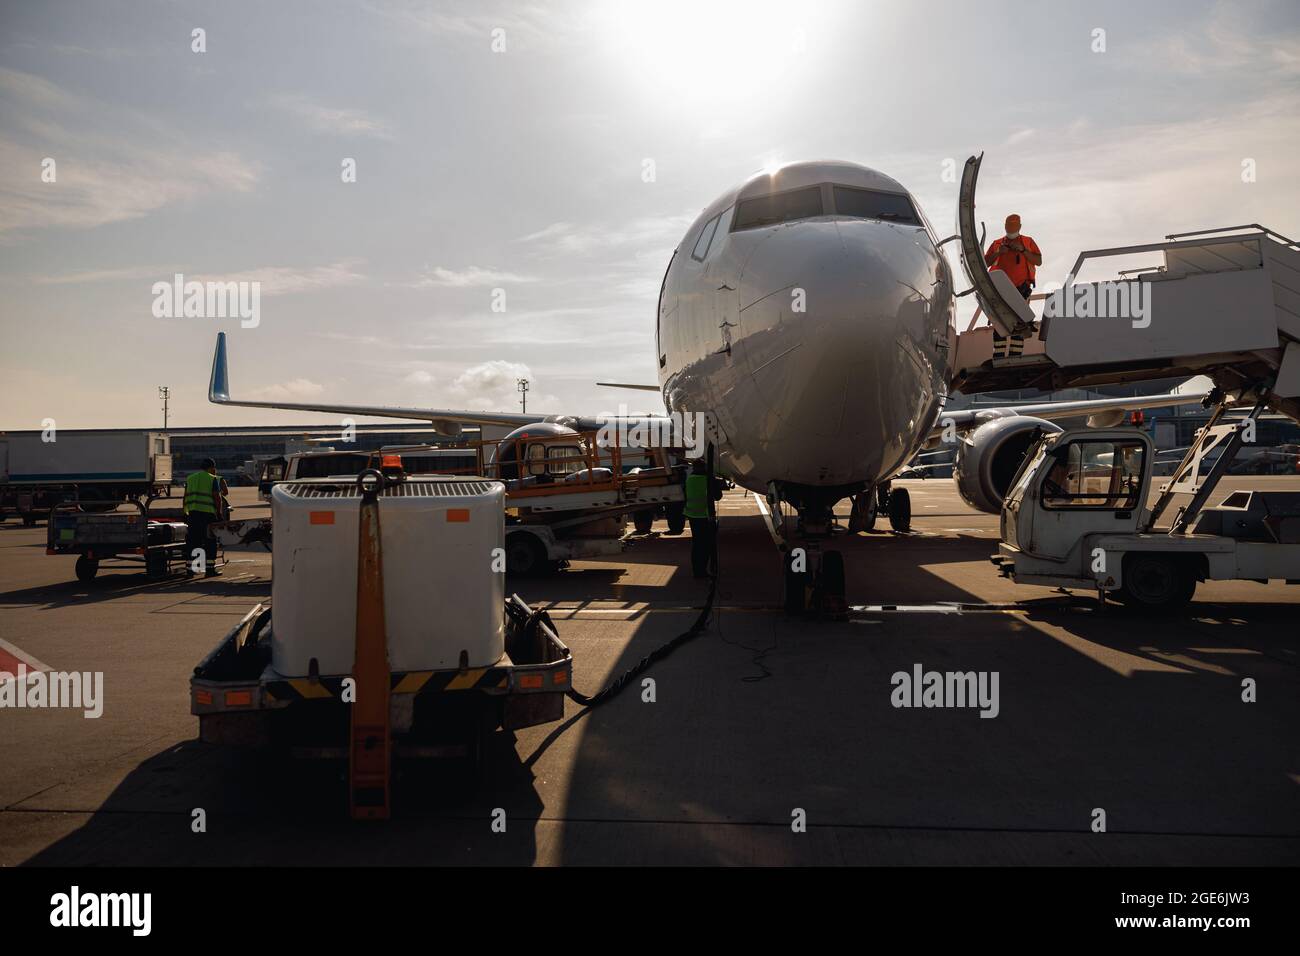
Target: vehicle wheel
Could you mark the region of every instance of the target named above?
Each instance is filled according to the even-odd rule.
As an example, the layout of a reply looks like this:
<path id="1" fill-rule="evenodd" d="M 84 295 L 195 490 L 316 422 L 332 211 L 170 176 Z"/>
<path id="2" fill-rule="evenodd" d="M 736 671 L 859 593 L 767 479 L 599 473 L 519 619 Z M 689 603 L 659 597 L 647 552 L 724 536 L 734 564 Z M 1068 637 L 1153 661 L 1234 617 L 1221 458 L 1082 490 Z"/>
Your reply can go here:
<path id="1" fill-rule="evenodd" d="M 871 531 L 874 527 L 877 515 L 877 508 L 874 494 L 870 492 L 862 492 L 852 497 L 852 509 L 849 521 L 849 532 L 854 533 Z"/>
<path id="2" fill-rule="evenodd" d="M 461 782 L 470 789 L 475 789 L 482 783 L 488 738 L 491 732 L 487 715 L 489 702 L 476 700 L 466 716 L 463 728 L 465 754 L 460 763 Z M 479 691 L 473 692 L 477 698 Z"/>
<path id="3" fill-rule="evenodd" d="M 520 576 L 528 576 L 541 573 L 546 567 L 548 558 L 545 547 L 533 534 L 517 532 L 505 538 L 507 573 Z"/>
<path id="4" fill-rule="evenodd" d="M 146 555 L 145 562 L 146 575 L 152 579 L 159 579 L 165 577 L 167 572 L 167 560 L 165 554 L 160 551 L 151 551 Z"/>
<path id="5" fill-rule="evenodd" d="M 786 613 L 794 615 L 803 614 L 806 609 L 806 586 L 808 575 L 808 571 L 797 571 L 792 569 L 792 555 L 788 553 L 782 556 L 784 573 L 784 609 Z"/>
<path id="6" fill-rule="evenodd" d="M 1133 608 L 1141 610 L 1172 610 L 1186 604 L 1193 596 L 1197 581 L 1185 565 L 1166 555 L 1134 553 L 1126 556 L 1124 563 L 1123 585 L 1119 595 L 1122 602 Z"/>
<path id="7" fill-rule="evenodd" d="M 842 619 L 846 614 L 847 609 L 846 594 L 846 576 L 842 553 L 835 550 L 830 550 L 823 553 L 818 578 L 818 609 L 821 614 L 834 619 Z"/>
<path id="8" fill-rule="evenodd" d="M 84 583 L 89 582 L 95 578 L 99 564 L 98 560 L 87 558 L 85 555 L 78 557 L 75 566 L 75 573 L 78 580 Z"/>
<path id="9" fill-rule="evenodd" d="M 667 533 L 673 535 L 680 535 L 685 529 L 687 521 L 684 511 L 684 506 L 669 506 L 666 513 Z"/>
<path id="10" fill-rule="evenodd" d="M 653 527 L 654 517 L 653 511 L 649 510 L 641 510 L 633 513 L 633 522 L 636 533 L 642 535 L 650 533 Z"/>
<path id="11" fill-rule="evenodd" d="M 888 505 L 890 525 L 895 532 L 910 532 L 911 513 L 910 494 L 906 488 L 900 488 L 890 491 Z"/>

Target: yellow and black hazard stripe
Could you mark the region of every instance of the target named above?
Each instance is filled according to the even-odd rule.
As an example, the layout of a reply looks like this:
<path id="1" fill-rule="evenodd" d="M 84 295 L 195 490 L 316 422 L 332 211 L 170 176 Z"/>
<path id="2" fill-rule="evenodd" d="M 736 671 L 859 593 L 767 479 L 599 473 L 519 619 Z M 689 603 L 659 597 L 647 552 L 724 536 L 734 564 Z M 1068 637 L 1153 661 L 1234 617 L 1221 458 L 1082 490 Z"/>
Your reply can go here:
<path id="1" fill-rule="evenodd" d="M 508 675 L 506 669 L 498 667 L 484 667 L 463 670 L 429 671 L 397 673 L 391 675 L 389 692 L 401 694 L 422 694 L 491 688 L 502 689 L 508 687 Z M 269 682 L 265 687 L 266 696 L 278 702 L 289 702 L 314 699 L 340 698 L 345 677 L 325 677 L 321 678 L 294 678 Z"/>

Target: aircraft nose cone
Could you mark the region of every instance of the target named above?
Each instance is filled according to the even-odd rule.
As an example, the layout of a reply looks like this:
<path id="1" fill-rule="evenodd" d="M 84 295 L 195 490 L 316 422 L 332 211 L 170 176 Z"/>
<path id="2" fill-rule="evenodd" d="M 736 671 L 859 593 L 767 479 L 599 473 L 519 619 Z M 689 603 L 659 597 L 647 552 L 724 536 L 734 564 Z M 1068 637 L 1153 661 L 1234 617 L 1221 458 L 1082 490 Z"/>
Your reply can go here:
<path id="1" fill-rule="evenodd" d="M 908 452 L 941 384 L 942 368 L 936 368 L 936 342 L 945 339 L 948 293 L 947 272 L 922 229 L 866 220 L 832 220 L 803 223 L 777 231 L 757 246 L 745 264 L 739 287 L 740 323 L 750 375 L 770 413 L 781 418 L 788 427 L 823 440 L 861 446 L 863 455 L 892 459 Z"/>

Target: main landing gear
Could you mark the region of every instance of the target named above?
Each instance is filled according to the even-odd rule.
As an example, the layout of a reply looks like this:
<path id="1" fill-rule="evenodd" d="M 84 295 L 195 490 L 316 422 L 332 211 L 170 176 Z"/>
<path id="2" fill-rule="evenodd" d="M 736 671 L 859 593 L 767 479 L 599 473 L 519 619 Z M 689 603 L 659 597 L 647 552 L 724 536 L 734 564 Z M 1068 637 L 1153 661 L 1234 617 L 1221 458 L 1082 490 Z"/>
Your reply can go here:
<path id="1" fill-rule="evenodd" d="M 851 497 L 852 506 L 848 526 L 849 533 L 871 531 L 874 527 L 877 514 L 882 512 L 887 515 L 892 530 L 901 533 L 909 532 L 911 527 L 911 511 L 910 494 L 906 488 L 892 489 L 889 482 L 885 482 L 872 491 L 863 491 Z"/>

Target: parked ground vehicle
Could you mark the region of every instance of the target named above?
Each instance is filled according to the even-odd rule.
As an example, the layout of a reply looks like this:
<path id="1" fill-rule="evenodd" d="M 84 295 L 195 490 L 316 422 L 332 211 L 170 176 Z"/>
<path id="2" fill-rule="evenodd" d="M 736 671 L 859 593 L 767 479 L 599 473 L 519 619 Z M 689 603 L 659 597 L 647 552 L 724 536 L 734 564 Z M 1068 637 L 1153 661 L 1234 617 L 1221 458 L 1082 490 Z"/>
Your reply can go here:
<path id="1" fill-rule="evenodd" d="M 186 547 L 187 524 L 177 502 L 173 499 L 169 508 L 158 508 L 158 499 L 151 497 L 143 501 L 131 501 L 132 508 L 119 508 L 116 502 L 92 503 L 69 500 L 56 505 L 50 510 L 47 525 L 47 555 L 78 554 L 75 570 L 78 580 L 88 582 L 94 579 L 103 564 L 112 561 L 112 568 L 139 564 L 150 578 L 159 579 L 185 570 L 189 559 Z M 77 508 L 93 504 L 108 507 L 114 510 L 89 513 Z M 218 542 L 217 559 L 219 567 L 225 561 Z"/>
<path id="2" fill-rule="evenodd" d="M 1138 608 L 1169 608 L 1189 601 L 1199 580 L 1280 580 L 1300 584 L 1300 491 L 1235 490 L 1217 508 L 1204 507 L 1241 444 L 1246 429 L 1263 407 L 1262 402 L 1246 420 L 1223 421 L 1223 404 L 1201 432 L 1153 506 L 1146 506 L 1155 451 L 1150 437 L 1138 429 L 1080 429 L 1041 437 L 1013 482 L 1002 509 L 1000 551 L 992 559 L 1003 575 L 1019 583 L 1094 589 Z M 1178 509 L 1166 530 L 1156 526 L 1177 494 L 1192 495 L 1188 504 Z M 1222 449 L 1203 479 L 1199 467 L 1212 450 Z"/>
<path id="3" fill-rule="evenodd" d="M 631 518 L 638 533 L 647 533 L 656 516 L 665 516 L 670 534 L 681 533 L 685 526 L 683 489 L 686 467 L 664 448 L 635 449 L 634 457 L 646 465 L 625 472 L 620 447 L 602 447 L 595 432 L 578 432 L 563 426 L 543 423 L 523 427 L 497 441 L 478 441 L 459 446 L 389 446 L 377 451 L 305 452 L 266 462 L 258 496 L 268 501 L 277 482 L 354 475 L 364 468 L 399 468 L 408 475 L 434 474 L 458 477 L 482 477 L 501 481 L 505 487 L 506 529 L 505 547 L 510 573 L 521 575 L 540 573 L 571 560 L 616 554 L 624 550 L 627 519 Z"/>
<path id="4" fill-rule="evenodd" d="M 122 430 L 47 431 L 0 434 L 0 517 L 12 509 L 30 526 L 57 503 L 67 500 L 83 501 L 86 508 L 111 509 L 116 503 L 167 493 L 172 479 L 172 461 L 169 436 L 162 432 Z"/>

